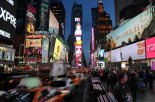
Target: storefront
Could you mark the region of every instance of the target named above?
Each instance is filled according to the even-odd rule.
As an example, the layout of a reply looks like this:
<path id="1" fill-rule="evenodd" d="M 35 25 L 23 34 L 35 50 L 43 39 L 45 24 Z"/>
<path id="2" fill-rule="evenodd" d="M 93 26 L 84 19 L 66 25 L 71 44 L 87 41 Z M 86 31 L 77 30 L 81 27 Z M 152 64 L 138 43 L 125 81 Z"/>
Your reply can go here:
<path id="1" fill-rule="evenodd" d="M 14 63 L 15 49 L 11 48 L 7 48 L 7 47 L 0 46 L 0 69 L 3 70 L 5 69 L 3 68 L 7 69 L 9 66 L 11 68 L 14 64 Z"/>

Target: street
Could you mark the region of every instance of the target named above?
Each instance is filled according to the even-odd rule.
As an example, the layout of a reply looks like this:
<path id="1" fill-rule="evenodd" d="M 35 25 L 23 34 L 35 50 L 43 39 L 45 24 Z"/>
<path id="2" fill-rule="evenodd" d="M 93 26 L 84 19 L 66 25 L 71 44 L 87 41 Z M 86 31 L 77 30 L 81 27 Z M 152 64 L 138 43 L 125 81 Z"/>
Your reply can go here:
<path id="1" fill-rule="evenodd" d="M 90 102 L 89 99 L 89 87 L 87 82 L 85 82 L 81 84 L 82 85 L 78 87 L 75 94 L 71 99 L 67 99 L 66 102 Z M 137 102 L 154 102 L 155 98 L 155 82 L 154 85 L 154 89 L 152 90 L 148 89 L 146 93 L 144 92 L 142 92 L 138 91 L 137 94 Z M 107 85 L 105 82 L 102 83 L 103 85 L 106 89 L 108 92 Z"/>

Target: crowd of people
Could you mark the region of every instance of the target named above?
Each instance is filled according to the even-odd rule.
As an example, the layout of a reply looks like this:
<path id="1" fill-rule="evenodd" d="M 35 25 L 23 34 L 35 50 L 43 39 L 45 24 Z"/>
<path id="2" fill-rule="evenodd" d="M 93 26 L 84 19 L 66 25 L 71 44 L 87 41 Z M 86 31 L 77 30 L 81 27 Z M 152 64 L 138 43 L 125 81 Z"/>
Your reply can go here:
<path id="1" fill-rule="evenodd" d="M 97 70 L 92 72 L 91 75 L 94 77 L 100 77 L 101 81 L 106 82 L 108 87 L 108 91 L 109 89 L 114 95 L 118 101 L 119 102 L 129 102 L 131 99 L 132 97 L 132 101 L 135 102 L 137 101 L 137 91 L 143 91 L 144 93 L 149 89 L 153 90 L 153 85 L 154 75 L 153 71 L 146 69 L 148 70 L 140 70 L 136 69 L 138 70 L 130 70 L 126 71 L 118 70 Z M 130 95 L 131 93 L 131 97 Z"/>

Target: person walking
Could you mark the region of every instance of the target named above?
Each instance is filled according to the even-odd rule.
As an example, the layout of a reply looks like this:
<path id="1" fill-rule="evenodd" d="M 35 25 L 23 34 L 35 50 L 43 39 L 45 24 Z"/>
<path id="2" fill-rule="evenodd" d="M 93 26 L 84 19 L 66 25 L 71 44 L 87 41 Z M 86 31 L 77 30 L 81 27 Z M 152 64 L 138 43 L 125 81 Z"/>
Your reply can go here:
<path id="1" fill-rule="evenodd" d="M 151 89 L 153 89 L 153 75 L 152 71 L 149 71 L 148 77 L 149 87 Z"/>
<path id="2" fill-rule="evenodd" d="M 115 98 L 116 98 L 118 102 L 129 102 L 130 98 L 130 97 L 127 92 L 126 87 L 126 83 L 128 79 L 128 76 L 126 74 L 122 73 L 120 74 L 119 74 L 118 78 L 119 82 L 115 85 L 114 92 Z"/>
<path id="3" fill-rule="evenodd" d="M 136 102 L 137 92 L 137 80 L 138 80 L 136 75 L 135 72 L 133 72 L 131 73 L 130 82 L 130 89 L 133 100 L 133 102 Z"/>

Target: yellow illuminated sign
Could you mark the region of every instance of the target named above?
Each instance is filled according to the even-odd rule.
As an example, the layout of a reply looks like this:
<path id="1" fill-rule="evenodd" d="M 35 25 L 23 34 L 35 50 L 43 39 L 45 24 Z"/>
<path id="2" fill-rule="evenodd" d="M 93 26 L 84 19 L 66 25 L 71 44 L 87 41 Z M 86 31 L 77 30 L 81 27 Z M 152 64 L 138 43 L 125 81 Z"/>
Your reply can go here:
<path id="1" fill-rule="evenodd" d="M 76 41 L 77 46 L 78 45 L 81 45 L 82 44 L 82 40 L 80 40 Z"/>
<path id="2" fill-rule="evenodd" d="M 54 53 L 53 57 L 57 60 L 60 60 L 60 57 L 62 48 L 62 44 L 57 38 L 56 41 L 54 49 Z"/>

